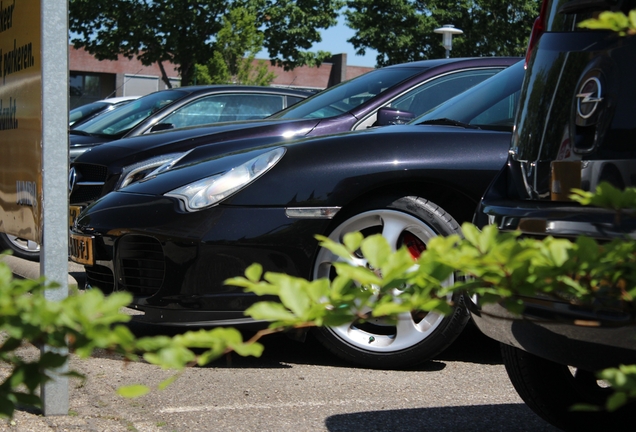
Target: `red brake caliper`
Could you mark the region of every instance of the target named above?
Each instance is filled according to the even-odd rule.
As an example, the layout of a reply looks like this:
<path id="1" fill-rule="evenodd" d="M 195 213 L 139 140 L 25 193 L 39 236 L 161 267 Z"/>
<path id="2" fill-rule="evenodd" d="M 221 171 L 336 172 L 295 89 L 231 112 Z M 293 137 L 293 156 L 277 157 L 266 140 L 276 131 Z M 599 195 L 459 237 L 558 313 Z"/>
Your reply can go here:
<path id="1" fill-rule="evenodd" d="M 407 231 L 403 236 L 403 243 L 407 248 L 411 255 L 414 259 L 418 259 L 423 251 L 426 250 L 426 244 L 420 239 L 411 233 Z"/>

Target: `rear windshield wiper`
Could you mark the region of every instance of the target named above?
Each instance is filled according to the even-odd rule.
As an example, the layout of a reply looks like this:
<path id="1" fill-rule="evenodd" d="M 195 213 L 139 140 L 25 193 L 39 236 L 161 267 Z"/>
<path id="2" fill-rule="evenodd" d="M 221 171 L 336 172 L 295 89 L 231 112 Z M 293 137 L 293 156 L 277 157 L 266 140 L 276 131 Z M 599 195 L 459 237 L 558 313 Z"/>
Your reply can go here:
<path id="1" fill-rule="evenodd" d="M 480 129 L 479 127 L 466 123 L 446 118 L 440 118 L 438 119 L 427 120 L 417 124 L 424 125 L 442 125 L 462 127 L 468 129 Z"/>

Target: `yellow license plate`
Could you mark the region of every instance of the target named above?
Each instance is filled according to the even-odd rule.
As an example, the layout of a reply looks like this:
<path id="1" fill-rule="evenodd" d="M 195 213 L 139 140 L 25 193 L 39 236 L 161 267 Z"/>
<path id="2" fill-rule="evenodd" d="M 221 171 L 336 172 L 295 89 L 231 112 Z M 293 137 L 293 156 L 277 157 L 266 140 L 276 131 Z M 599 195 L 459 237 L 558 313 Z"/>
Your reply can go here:
<path id="1" fill-rule="evenodd" d="M 82 209 L 82 207 L 78 206 L 70 206 L 69 209 L 69 227 L 71 227 L 72 228 L 75 221 L 79 215 Z"/>
<path id="2" fill-rule="evenodd" d="M 71 260 L 80 264 L 92 266 L 94 264 L 93 241 L 94 237 L 71 233 L 69 240 L 69 254 Z"/>

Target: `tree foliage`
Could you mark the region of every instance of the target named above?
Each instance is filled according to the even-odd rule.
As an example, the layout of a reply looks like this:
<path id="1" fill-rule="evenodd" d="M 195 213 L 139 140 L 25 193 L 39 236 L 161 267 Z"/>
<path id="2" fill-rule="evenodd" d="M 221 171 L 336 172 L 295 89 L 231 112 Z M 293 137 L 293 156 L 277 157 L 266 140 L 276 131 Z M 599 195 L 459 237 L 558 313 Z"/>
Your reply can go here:
<path id="1" fill-rule="evenodd" d="M 434 33 L 434 29 L 450 23 L 465 33 L 453 38 L 452 57 L 502 55 L 519 56 L 524 54 L 533 22 L 537 16 L 540 2 L 536 0 L 512 0 L 508 2 L 502 2 L 498 0 L 431 0 L 427 1 L 413 0 L 347 0 L 348 9 L 345 13 L 348 25 L 357 32 L 349 41 L 353 44 L 359 54 L 363 55 L 368 48 L 378 50 L 377 62 L 379 66 L 432 58 L 444 57 L 445 51 L 442 45 L 442 35 Z"/>
<path id="2" fill-rule="evenodd" d="M 255 24 L 256 16 L 245 8 L 234 8 L 227 16 L 223 17 L 223 25 L 218 33 L 213 56 L 205 65 L 198 65 L 195 74 L 195 81 L 199 84 L 224 84 L 269 85 L 277 76 L 267 68 L 267 62 L 261 60 L 256 62 L 255 57 L 262 48 L 264 39 L 264 34 L 257 29 Z"/>
<path id="3" fill-rule="evenodd" d="M 172 62 L 179 71 L 183 85 L 191 84 L 196 64 L 204 65 L 218 52 L 219 34 L 223 32 L 227 17 L 232 21 L 232 11 L 242 9 L 255 18 L 250 24 L 260 34 L 273 62 L 287 69 L 306 64 L 319 64 L 331 55 L 325 52 L 312 53 L 305 51 L 321 39 L 319 30 L 335 25 L 338 11 L 343 5 L 342 0 L 233 0 L 229 1 L 213 0 L 175 0 L 158 2 L 151 0 L 111 0 L 106 2 L 90 0 L 69 0 L 69 29 L 73 35 L 71 41 L 77 49 L 82 47 L 99 59 L 116 60 L 119 54 L 129 58 L 137 57 L 145 66 L 157 63 L 163 68 L 163 62 Z M 169 85 L 166 73 L 162 68 L 163 80 Z"/>

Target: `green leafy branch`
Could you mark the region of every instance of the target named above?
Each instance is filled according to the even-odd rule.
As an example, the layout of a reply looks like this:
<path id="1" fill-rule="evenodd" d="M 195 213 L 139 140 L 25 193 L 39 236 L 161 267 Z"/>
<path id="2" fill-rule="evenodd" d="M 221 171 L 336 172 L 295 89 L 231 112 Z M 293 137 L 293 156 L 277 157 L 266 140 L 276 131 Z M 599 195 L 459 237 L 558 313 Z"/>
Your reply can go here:
<path id="1" fill-rule="evenodd" d="M 50 372 L 64 366 L 68 360 L 68 352 L 73 352 L 81 358 L 87 358 L 97 349 L 106 349 L 123 355 L 126 361 L 137 361 L 140 354 L 147 362 L 169 369 L 181 370 L 190 365 L 204 365 L 230 351 L 242 355 L 260 356 L 264 347 L 255 340 L 244 342 L 241 333 L 235 329 L 220 329 L 192 331 L 171 338 L 165 336 L 147 337 L 137 339 L 125 325 L 131 317 L 120 310 L 133 300 L 129 293 L 114 293 L 106 297 L 100 290 L 73 292 L 62 301 L 48 301 L 44 295 L 44 290 L 59 288 L 54 284 L 48 284 L 41 280 L 14 279 L 7 264 L 0 261 L 0 360 L 10 366 L 10 371 L 0 386 L 0 416 L 11 418 L 18 405 L 41 407 L 41 400 L 38 394 L 38 388 L 52 379 Z M 26 360 L 18 353 L 24 343 L 50 347 L 35 360 Z M 131 397 L 146 394 L 149 390 L 146 386 L 132 385 L 117 389 L 121 395 Z M 164 388 L 177 378 L 178 374 L 161 383 L 158 388 Z M 79 373 L 70 370 L 66 376 L 82 377 Z"/>
<path id="2" fill-rule="evenodd" d="M 269 333 L 313 326 L 337 326 L 344 323 L 376 317 L 395 319 L 399 314 L 416 310 L 449 313 L 453 306 L 448 300 L 455 291 L 479 295 L 483 303 L 498 302 L 517 314 L 523 312 L 518 296 L 542 295 L 579 304 L 593 302 L 632 312 L 636 286 L 636 240 L 618 239 L 602 245 L 582 236 L 574 242 L 549 237 L 542 240 L 521 237 L 516 233 L 501 233 L 492 225 L 481 231 L 471 224 L 463 224 L 463 236 L 434 237 L 416 261 L 405 248 L 393 252 L 383 236 L 377 235 L 365 238 L 359 233 L 349 233 L 341 244 L 319 236 L 320 245 L 333 252 L 337 276 L 332 280 L 323 279 L 310 281 L 284 274 L 264 272 L 259 264 L 250 265 L 244 276 L 225 281 L 259 295 L 275 295 L 279 302 L 260 302 L 247 309 L 246 314 L 256 319 L 270 321 L 271 326 L 246 342 L 236 329 L 220 328 L 187 332 L 173 337 L 159 336 L 136 339 L 125 325 L 131 318 L 120 310 L 132 300 L 128 293 L 115 293 L 106 297 L 98 290 L 74 293 L 59 303 L 44 299 L 43 290 L 56 287 L 43 281 L 14 280 L 7 265 L 0 262 L 0 330 L 4 336 L 0 351 L 0 359 L 12 366 L 12 371 L 0 386 L 0 415 L 11 417 L 17 404 L 41 406 L 35 389 L 50 379 L 48 372 L 65 364 L 67 355 L 47 351 L 36 361 L 26 362 L 15 352 L 24 341 L 40 346 L 66 348 L 85 359 L 99 348 L 121 353 L 127 361 L 135 361 L 140 354 L 146 362 L 178 372 L 159 385 L 160 390 L 173 382 L 186 367 L 205 364 L 229 352 L 260 357 L 264 348 L 257 340 Z M 609 401 L 605 409 L 614 409 L 636 395 L 636 367 L 623 366 L 603 371 L 598 377 L 610 382 L 617 392 Z M 578 201 L 614 208 L 634 205 L 634 190 L 619 191 L 602 184 L 595 195 L 577 191 Z M 122 396 L 132 397 L 148 393 L 149 387 L 131 384 L 118 390 Z M 363 267 L 348 264 L 361 253 L 369 264 Z"/>
<path id="3" fill-rule="evenodd" d="M 631 10 L 627 15 L 622 12 L 613 12 L 607 11 L 600 13 L 598 17 L 585 20 L 578 24 L 579 28 L 584 28 L 600 30 L 610 30 L 616 32 L 621 36 L 632 35 L 636 34 L 636 10 Z"/>

